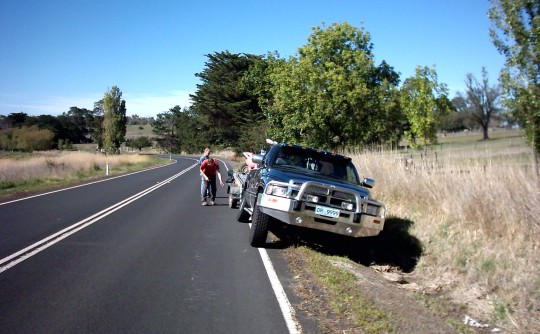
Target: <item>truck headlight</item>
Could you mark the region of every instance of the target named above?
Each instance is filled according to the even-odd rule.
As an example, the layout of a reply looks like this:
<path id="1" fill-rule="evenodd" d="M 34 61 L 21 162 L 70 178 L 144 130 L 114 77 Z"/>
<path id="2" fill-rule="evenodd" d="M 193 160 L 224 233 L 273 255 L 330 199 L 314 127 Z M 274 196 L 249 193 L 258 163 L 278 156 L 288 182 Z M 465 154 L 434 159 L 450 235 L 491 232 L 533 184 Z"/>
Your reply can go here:
<path id="1" fill-rule="evenodd" d="M 379 207 L 374 205 L 368 204 L 366 210 L 367 215 L 378 216 L 378 213 Z"/>
<path id="2" fill-rule="evenodd" d="M 341 204 L 341 208 L 349 211 L 352 211 L 354 207 L 354 204 L 352 203 L 346 202 L 342 202 Z"/>
<path id="3" fill-rule="evenodd" d="M 269 184 L 266 188 L 266 194 L 271 195 L 283 197 L 287 197 L 288 187 L 279 186 L 271 184 Z"/>
<path id="4" fill-rule="evenodd" d="M 319 198 L 318 196 L 308 195 L 310 194 L 306 195 L 306 201 L 310 202 L 317 203 L 319 202 Z"/>

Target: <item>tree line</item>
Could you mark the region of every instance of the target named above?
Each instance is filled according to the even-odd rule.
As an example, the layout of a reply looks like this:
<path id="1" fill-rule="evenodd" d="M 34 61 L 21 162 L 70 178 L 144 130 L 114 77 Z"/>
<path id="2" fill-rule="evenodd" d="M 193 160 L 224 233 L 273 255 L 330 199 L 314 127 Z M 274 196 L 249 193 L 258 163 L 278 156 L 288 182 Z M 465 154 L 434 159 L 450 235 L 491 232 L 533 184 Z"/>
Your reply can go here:
<path id="1" fill-rule="evenodd" d="M 192 97 L 193 104 L 184 110 L 197 125 L 199 140 L 210 145 L 226 145 L 241 151 L 263 146 L 265 137 L 329 150 L 370 147 L 374 144 L 396 147 L 404 137 L 415 147 L 424 147 L 437 143 L 437 131 L 459 131 L 465 129 L 481 128 L 485 139 L 489 139 L 488 128 L 494 120 L 511 124 L 513 119 L 502 113 L 500 87 L 489 83 L 487 71 L 482 68 L 482 78 L 478 80 L 470 74 L 466 77 L 466 91 L 459 93 L 450 101 L 446 85 L 438 81 L 436 69 L 418 65 L 414 75 L 401 82 L 400 74 L 384 60 L 376 64 L 373 45 L 368 31 L 346 23 L 334 24 L 328 27 L 315 27 L 306 44 L 299 48 L 297 54 L 286 59 L 274 52 L 261 56 L 246 54 L 232 54 L 227 51 L 207 55 L 208 61 L 203 72 L 195 74 L 202 80 Z M 177 112 L 171 112 L 167 117 L 173 117 Z"/>
<path id="2" fill-rule="evenodd" d="M 419 65 L 412 76 L 401 81 L 399 73 L 386 61 L 376 62 L 373 45 L 369 32 L 346 23 L 315 27 L 306 44 L 294 55 L 284 59 L 276 52 L 261 56 L 223 52 L 211 54 L 203 72 L 196 74 L 202 80 L 192 98 L 193 103 L 188 112 L 196 122 L 200 140 L 213 145 L 228 145 L 240 151 L 262 146 L 266 135 L 276 140 L 333 150 L 352 147 L 363 148 L 378 144 L 397 146 L 404 136 L 414 147 L 425 147 L 437 143 L 437 130 L 450 131 L 468 128 L 480 128 L 484 139 L 489 139 L 489 128 L 494 120 L 505 125 L 519 125 L 531 146 L 535 168 L 538 175 L 538 153 L 540 149 L 540 43 L 540 2 L 532 0 L 492 0 L 489 16 L 493 25 L 490 31 L 491 40 L 499 52 L 505 56 L 506 63 L 497 84 L 491 84 L 486 69 L 482 68 L 480 79 L 466 73 L 465 89 L 450 100 L 447 85 L 439 81 L 435 68 Z"/>
<path id="3" fill-rule="evenodd" d="M 121 99 L 122 93 L 118 87 L 114 86 L 104 94 L 104 98 L 94 103 L 94 109 L 90 110 L 85 108 L 72 107 L 67 111 L 58 116 L 47 115 L 31 116 L 23 112 L 0 115 L 0 150 L 25 151 L 59 149 L 71 149 L 73 144 L 95 143 L 97 148 L 106 151 L 115 152 L 125 140 L 126 125 L 144 125 L 152 123 L 155 118 L 144 118 L 137 115 L 126 116 L 125 100 Z"/>
<path id="4" fill-rule="evenodd" d="M 376 144 L 397 146 L 404 136 L 415 146 L 420 147 L 436 143 L 436 131 L 458 131 L 481 126 L 487 139 L 487 129 L 493 116 L 501 117 L 498 102 L 499 88 L 488 85 L 487 72 L 483 71 L 482 85 L 469 73 L 466 93 L 460 93 L 450 102 L 446 86 L 438 81 L 435 69 L 418 65 L 415 76 L 406 79 L 400 88 L 400 75 L 386 61 L 376 64 L 369 32 L 344 23 L 314 29 L 306 45 L 298 49 L 298 55 L 285 59 L 273 52 L 263 56 L 244 54 L 233 54 L 227 51 L 207 55 L 208 59 L 202 72 L 195 74 L 201 81 L 192 97 L 193 105 L 183 108 L 177 105 L 151 119 L 126 116 L 126 103 L 119 88 L 115 86 L 106 92 L 102 100 L 95 102 L 93 110 L 75 107 L 57 117 L 48 115 L 32 116 L 22 113 L 0 116 L 0 149 L 15 150 L 64 149 L 78 143 L 92 143 L 108 152 L 116 152 L 122 143 L 139 149 L 154 145 L 172 153 L 195 153 L 208 146 L 232 147 L 236 152 L 259 149 L 267 138 L 325 149 L 336 150 L 351 147 L 361 148 Z M 146 137 L 125 140 L 126 124 L 152 125 L 155 143 Z"/>
<path id="5" fill-rule="evenodd" d="M 348 148 L 367 148 L 375 144 L 396 147 L 404 137 L 413 147 L 429 147 L 437 142 L 437 132 L 481 128 L 484 140 L 489 138 L 488 128 L 494 120 L 507 124 L 519 124 L 530 142 L 536 162 L 540 143 L 540 119 L 538 101 L 540 88 L 537 41 L 539 5 L 531 0 L 494 0 L 489 14 L 494 26 L 491 31 L 492 40 L 499 51 L 506 56 L 507 62 L 499 84 L 490 84 L 487 71 L 483 68 L 479 79 L 470 74 L 465 77 L 466 88 L 450 100 L 447 85 L 439 81 L 435 68 L 419 65 L 412 76 L 402 80 L 399 73 L 384 60 L 376 62 L 373 43 L 367 30 L 344 23 L 314 28 L 305 45 L 301 46 L 295 55 L 285 58 L 273 51 L 265 55 L 235 54 L 225 51 L 206 55 L 208 59 L 202 72 L 194 74 L 201 80 L 191 97 L 192 105 L 182 108 L 178 105 L 158 115 L 152 123 L 157 145 L 169 152 L 198 153 L 205 146 L 231 147 L 237 152 L 256 150 L 265 144 L 265 138 L 336 151 Z M 57 120 L 70 134 L 60 135 L 61 129 L 53 134 L 74 143 L 76 133 L 77 140 L 91 140 L 107 150 L 115 151 L 124 140 L 126 123 L 125 104 L 117 87 L 113 87 L 92 111 L 75 107 Z M 79 116 L 85 120 L 73 123 L 69 123 Z"/>

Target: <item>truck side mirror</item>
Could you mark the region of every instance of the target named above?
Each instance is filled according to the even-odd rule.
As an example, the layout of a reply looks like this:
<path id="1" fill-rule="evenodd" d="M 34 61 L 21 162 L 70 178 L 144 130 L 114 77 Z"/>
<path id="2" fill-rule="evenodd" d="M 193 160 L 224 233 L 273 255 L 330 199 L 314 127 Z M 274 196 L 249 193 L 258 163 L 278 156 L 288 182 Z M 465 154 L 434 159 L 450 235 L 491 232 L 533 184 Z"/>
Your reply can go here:
<path id="1" fill-rule="evenodd" d="M 252 161 L 257 164 L 260 165 L 262 165 L 263 159 L 264 156 L 260 154 L 253 154 L 252 157 Z"/>
<path id="2" fill-rule="evenodd" d="M 364 178 L 361 184 L 363 186 L 367 188 L 373 188 L 374 184 L 375 184 L 375 180 L 368 178 Z"/>

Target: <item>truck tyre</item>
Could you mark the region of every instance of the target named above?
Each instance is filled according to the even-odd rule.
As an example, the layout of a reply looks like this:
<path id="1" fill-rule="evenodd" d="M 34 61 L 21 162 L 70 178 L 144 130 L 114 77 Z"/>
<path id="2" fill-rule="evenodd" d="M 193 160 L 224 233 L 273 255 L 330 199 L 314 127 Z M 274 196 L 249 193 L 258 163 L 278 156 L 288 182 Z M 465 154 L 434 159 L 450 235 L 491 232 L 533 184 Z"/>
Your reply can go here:
<path id="1" fill-rule="evenodd" d="M 232 194 L 230 194 L 229 197 L 229 207 L 233 209 L 236 208 L 236 207 L 238 203 L 238 199 L 233 198 Z"/>
<path id="2" fill-rule="evenodd" d="M 249 213 L 244 209 L 245 207 L 245 198 L 241 198 L 243 199 L 241 200 L 239 210 L 237 214 L 237 221 L 243 223 L 248 223 L 249 221 Z"/>
<path id="3" fill-rule="evenodd" d="M 253 211 L 252 224 L 250 232 L 250 242 L 251 246 L 256 247 L 263 246 L 266 242 L 268 232 L 269 224 L 269 216 L 260 211 L 259 206 L 255 204 L 255 207 Z"/>

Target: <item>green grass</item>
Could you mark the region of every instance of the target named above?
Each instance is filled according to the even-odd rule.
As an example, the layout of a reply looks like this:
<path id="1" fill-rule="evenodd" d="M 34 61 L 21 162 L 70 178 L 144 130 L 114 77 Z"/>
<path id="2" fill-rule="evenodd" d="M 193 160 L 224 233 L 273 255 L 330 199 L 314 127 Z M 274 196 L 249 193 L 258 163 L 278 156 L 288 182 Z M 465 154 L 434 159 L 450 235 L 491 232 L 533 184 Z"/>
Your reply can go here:
<path id="1" fill-rule="evenodd" d="M 139 137 L 145 136 L 148 137 L 153 137 L 156 135 L 152 132 L 152 128 L 150 124 L 146 124 L 148 125 L 128 125 L 126 128 L 126 139 L 134 138 Z"/>
<path id="2" fill-rule="evenodd" d="M 416 166 L 425 165 L 431 166 L 448 164 L 469 166 L 474 165 L 503 164 L 511 166 L 529 164 L 531 161 L 531 152 L 520 131 L 516 130 L 496 129 L 489 133 L 490 140 L 482 140 L 482 134 L 479 132 L 464 132 L 453 134 L 448 134 L 445 136 L 439 135 L 438 144 L 432 146 L 425 151 L 421 149 L 417 150 L 409 148 L 391 152 L 391 154 L 411 159 Z M 405 147 L 409 144 L 404 140 L 401 147 Z"/>
<path id="3" fill-rule="evenodd" d="M 362 295 L 358 289 L 358 282 L 356 276 L 344 269 L 332 264 L 332 259 L 339 261 L 345 261 L 338 257 L 330 257 L 305 247 L 301 247 L 298 249 L 306 259 L 308 268 L 315 276 L 318 282 L 329 295 L 328 300 L 336 317 L 343 319 L 355 325 L 355 327 L 350 329 L 358 329 L 367 334 L 392 333 L 396 332 L 389 316 L 383 311 L 377 308 L 374 302 Z"/>
<path id="4" fill-rule="evenodd" d="M 505 319 L 507 318 L 510 311 L 506 304 L 500 301 L 496 301 L 494 304 L 493 313 L 493 318 L 498 319 Z"/>

